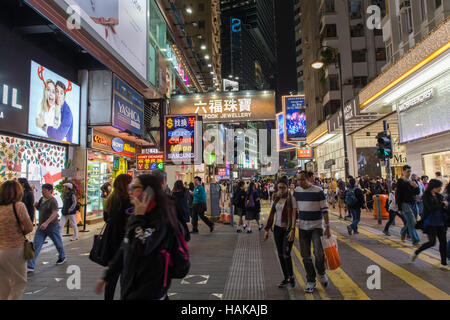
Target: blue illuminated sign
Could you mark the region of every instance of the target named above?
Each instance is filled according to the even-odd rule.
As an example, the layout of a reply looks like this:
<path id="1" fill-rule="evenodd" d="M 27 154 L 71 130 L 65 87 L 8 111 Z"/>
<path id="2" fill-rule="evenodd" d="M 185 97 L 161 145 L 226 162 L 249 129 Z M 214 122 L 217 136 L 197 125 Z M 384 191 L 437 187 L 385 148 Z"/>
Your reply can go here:
<path id="1" fill-rule="evenodd" d="M 125 145 L 123 140 L 119 138 L 115 137 L 117 138 L 112 139 L 111 142 L 111 147 L 114 151 L 119 153 L 123 151 Z"/>
<path id="2" fill-rule="evenodd" d="M 232 18 L 231 29 L 232 27 L 232 32 L 241 32 L 241 21 L 240 19 Z"/>

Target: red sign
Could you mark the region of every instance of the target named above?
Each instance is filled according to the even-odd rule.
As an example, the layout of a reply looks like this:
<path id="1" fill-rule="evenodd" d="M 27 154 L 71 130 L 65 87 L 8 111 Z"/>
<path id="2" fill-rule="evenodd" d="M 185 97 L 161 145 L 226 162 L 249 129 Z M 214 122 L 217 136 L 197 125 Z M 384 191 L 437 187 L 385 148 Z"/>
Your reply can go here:
<path id="1" fill-rule="evenodd" d="M 297 158 L 312 158 L 312 149 L 297 149 Z"/>
<path id="2" fill-rule="evenodd" d="M 226 176 L 226 168 L 218 168 L 218 175 L 221 176 Z"/>
<path id="3" fill-rule="evenodd" d="M 160 153 L 162 154 L 142 154 L 137 156 L 137 170 L 156 170 L 154 169 L 164 170 L 164 154 Z"/>

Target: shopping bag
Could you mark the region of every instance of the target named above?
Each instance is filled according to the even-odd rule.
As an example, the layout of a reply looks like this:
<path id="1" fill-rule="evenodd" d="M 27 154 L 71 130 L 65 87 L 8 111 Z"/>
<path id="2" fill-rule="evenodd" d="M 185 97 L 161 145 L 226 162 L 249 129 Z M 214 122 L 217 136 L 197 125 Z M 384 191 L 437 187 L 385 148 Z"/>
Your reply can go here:
<path id="1" fill-rule="evenodd" d="M 338 251 L 337 237 L 335 235 L 331 235 L 331 237 L 329 238 L 325 237 L 327 236 L 322 237 L 322 243 L 325 255 L 326 261 L 326 268 L 329 270 L 334 270 L 340 267 L 341 266 L 341 262 Z"/>
<path id="2" fill-rule="evenodd" d="M 106 223 L 105 223 L 99 235 L 94 235 L 94 239 L 92 248 L 89 255 L 89 259 L 94 262 L 100 265 L 105 267 L 108 266 L 108 261 L 105 261 L 102 252 L 103 242 L 102 244 L 103 237 L 103 233 L 105 229 L 106 225 Z"/>

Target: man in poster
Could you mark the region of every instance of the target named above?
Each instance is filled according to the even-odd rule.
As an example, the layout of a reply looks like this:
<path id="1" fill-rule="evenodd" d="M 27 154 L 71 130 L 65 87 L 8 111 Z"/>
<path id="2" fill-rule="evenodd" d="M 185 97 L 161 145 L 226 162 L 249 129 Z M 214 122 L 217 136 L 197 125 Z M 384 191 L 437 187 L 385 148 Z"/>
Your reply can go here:
<path id="1" fill-rule="evenodd" d="M 73 118 L 71 110 L 66 101 L 66 88 L 65 84 L 60 81 L 56 81 L 56 109 L 55 113 L 60 117 L 61 121 L 59 127 L 49 126 L 45 124 L 41 128 L 46 132 L 49 138 L 68 142 L 72 142 L 73 130 Z"/>

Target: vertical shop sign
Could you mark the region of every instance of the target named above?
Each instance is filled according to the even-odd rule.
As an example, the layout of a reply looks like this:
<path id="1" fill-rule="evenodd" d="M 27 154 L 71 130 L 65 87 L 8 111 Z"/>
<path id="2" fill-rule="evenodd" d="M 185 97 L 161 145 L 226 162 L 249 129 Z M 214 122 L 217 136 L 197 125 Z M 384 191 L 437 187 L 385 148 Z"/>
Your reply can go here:
<path id="1" fill-rule="evenodd" d="M 197 115 L 192 114 L 190 115 L 165 116 L 164 120 L 165 128 L 165 161 L 177 164 L 198 162 L 197 161 L 200 154 L 197 149 L 196 133 L 197 123 L 200 119 Z"/>
<path id="2" fill-rule="evenodd" d="M 284 119 L 285 133 L 285 142 L 293 142 L 306 141 L 306 120 L 305 99 L 305 95 L 299 95 L 295 96 L 282 96 L 283 106 Z"/>

